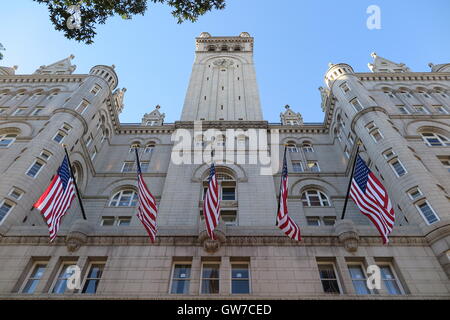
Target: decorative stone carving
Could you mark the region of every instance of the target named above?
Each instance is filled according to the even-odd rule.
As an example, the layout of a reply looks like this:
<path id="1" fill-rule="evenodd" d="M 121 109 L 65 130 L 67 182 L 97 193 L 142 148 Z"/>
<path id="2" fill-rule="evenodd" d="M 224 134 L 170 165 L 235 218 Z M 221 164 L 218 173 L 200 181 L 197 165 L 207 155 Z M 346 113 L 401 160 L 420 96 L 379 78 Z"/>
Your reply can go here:
<path id="1" fill-rule="evenodd" d="M 319 89 L 321 96 L 321 107 L 323 112 L 327 111 L 326 110 L 327 101 L 329 93 L 330 92 L 329 89 L 323 88 L 324 87 L 319 87 Z"/>
<path id="2" fill-rule="evenodd" d="M 371 71 L 375 73 L 380 72 L 410 72 L 411 70 L 403 63 L 396 63 L 385 58 L 379 56 L 374 52 L 370 54 L 374 59 L 373 63 L 368 63 L 368 67 Z"/>
<path id="3" fill-rule="evenodd" d="M 217 230 L 214 230 L 215 237 L 216 235 L 216 240 L 212 240 L 209 236 L 206 230 L 204 230 L 199 234 L 199 238 L 198 239 L 201 244 L 206 252 L 211 253 L 217 252 L 219 250 L 223 243 L 225 243 L 226 239 L 225 233 L 220 230 L 215 229 Z"/>
<path id="4" fill-rule="evenodd" d="M 345 249 L 349 252 L 356 252 L 358 248 L 359 240 L 359 235 L 352 220 L 346 219 L 343 220 L 339 220 L 335 223 L 334 228 L 339 240 L 339 242 L 343 244 Z"/>
<path id="5" fill-rule="evenodd" d="M 235 63 L 232 60 L 228 59 L 218 59 L 213 62 L 213 63 L 215 66 L 222 67 L 230 67 Z"/>
<path id="6" fill-rule="evenodd" d="M 127 89 L 125 88 L 119 89 L 118 87 L 113 93 L 113 98 L 115 102 L 116 106 L 116 110 L 118 114 L 122 112 L 124 105 L 123 100 L 124 102 L 124 95 Z"/>
<path id="7" fill-rule="evenodd" d="M 301 114 L 300 113 L 296 113 L 291 110 L 289 105 L 284 106 L 286 110 L 284 113 L 280 113 L 280 119 L 282 124 L 285 125 L 303 125 L 303 119 Z"/>
<path id="8" fill-rule="evenodd" d="M 161 108 L 160 105 L 156 105 L 154 110 L 144 115 L 141 122 L 141 125 L 148 126 L 159 126 L 163 125 L 165 116 L 165 113 L 162 113 L 158 110 Z"/>
<path id="9" fill-rule="evenodd" d="M 66 241 L 65 241 L 67 248 L 69 252 L 75 252 L 83 245 L 87 242 L 88 236 L 91 231 L 91 227 L 87 220 L 78 219 L 80 220 L 75 221 L 66 237 Z"/>

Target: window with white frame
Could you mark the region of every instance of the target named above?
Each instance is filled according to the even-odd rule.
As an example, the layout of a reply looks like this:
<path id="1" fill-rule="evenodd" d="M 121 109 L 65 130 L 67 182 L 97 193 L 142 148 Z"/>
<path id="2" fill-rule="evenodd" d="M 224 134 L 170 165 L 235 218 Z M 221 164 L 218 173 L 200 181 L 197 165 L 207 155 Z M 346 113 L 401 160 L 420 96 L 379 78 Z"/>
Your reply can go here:
<path id="1" fill-rule="evenodd" d="M 401 286 L 393 269 L 390 264 L 385 264 L 379 266 L 381 274 L 381 278 L 385 288 L 389 295 L 399 295 L 404 294 L 404 292 Z"/>
<path id="2" fill-rule="evenodd" d="M 144 153 L 152 153 L 155 147 L 155 144 L 151 143 L 149 144 L 147 144 L 146 149 L 145 147 Z"/>
<path id="3" fill-rule="evenodd" d="M 219 285 L 220 279 L 219 275 L 220 271 L 220 263 L 205 262 L 202 264 L 201 281 L 201 294 L 219 294 Z"/>
<path id="4" fill-rule="evenodd" d="M 343 83 L 339 86 L 345 94 L 346 93 L 349 91 L 350 91 L 350 89 L 345 81 L 344 83 Z"/>
<path id="5" fill-rule="evenodd" d="M 191 267 L 192 267 L 190 262 L 181 262 L 173 264 L 171 281 L 170 292 L 172 294 L 188 294 L 189 292 L 191 276 Z"/>
<path id="6" fill-rule="evenodd" d="M 422 200 L 415 204 L 415 205 L 417 209 L 421 214 L 425 221 L 430 225 L 440 220 L 438 216 L 427 200 Z"/>
<path id="7" fill-rule="evenodd" d="M 231 294 L 250 294 L 250 277 L 249 264 L 242 262 L 233 262 L 231 265 Z"/>
<path id="8" fill-rule="evenodd" d="M 27 108 L 18 108 L 13 114 L 13 116 L 21 116 L 26 114 Z"/>
<path id="9" fill-rule="evenodd" d="M 236 226 L 238 225 L 237 212 L 236 210 L 220 210 L 220 216 L 225 225 L 230 226 Z"/>
<path id="10" fill-rule="evenodd" d="M 6 199 L 0 204 L 0 223 L 2 222 L 7 215 L 8 214 L 9 214 L 15 205 L 13 202 Z"/>
<path id="11" fill-rule="evenodd" d="M 434 105 L 432 106 L 434 111 L 435 112 L 441 114 L 448 114 L 448 112 L 444 106 L 440 105 Z"/>
<path id="12" fill-rule="evenodd" d="M 82 293 L 91 294 L 95 294 L 97 291 L 99 283 L 102 277 L 105 264 L 105 262 L 91 262 L 86 277 L 82 291 Z"/>
<path id="13" fill-rule="evenodd" d="M 116 217 L 112 216 L 103 216 L 101 219 L 101 226 L 113 226 L 115 225 Z"/>
<path id="14" fill-rule="evenodd" d="M 101 90 L 101 86 L 97 84 L 95 84 L 92 88 L 90 92 L 94 95 L 98 95 L 96 94 Z"/>
<path id="15" fill-rule="evenodd" d="M 27 294 L 31 294 L 35 292 L 37 286 L 41 280 L 45 271 L 47 267 L 47 261 L 36 261 L 33 265 L 24 285 L 21 291 L 23 293 Z"/>
<path id="16" fill-rule="evenodd" d="M 392 93 L 388 91 L 384 91 L 385 94 L 388 95 L 389 98 L 395 98 L 394 94 L 392 94 Z"/>
<path id="17" fill-rule="evenodd" d="M 318 266 L 319 274 L 322 286 L 324 293 L 340 294 L 342 290 L 337 276 L 336 268 L 334 263 L 330 261 L 331 262 L 318 262 Z"/>
<path id="18" fill-rule="evenodd" d="M 320 172 L 320 168 L 318 162 L 316 161 L 307 161 L 307 166 L 309 170 L 309 171 L 314 172 Z"/>
<path id="19" fill-rule="evenodd" d="M 8 133 L 6 134 L 0 135 L 0 148 L 7 148 L 16 140 L 17 134 L 13 133 Z"/>
<path id="20" fill-rule="evenodd" d="M 138 143 L 135 143 L 131 144 L 131 145 L 129 149 L 129 153 L 134 153 L 135 151 L 135 149 L 139 149 L 140 148 L 140 144 Z"/>
<path id="21" fill-rule="evenodd" d="M 98 148 L 94 147 L 90 158 L 91 158 L 91 160 L 92 162 L 95 158 L 97 154 L 97 149 Z"/>
<path id="22" fill-rule="evenodd" d="M 309 226 L 320 226 L 321 222 L 320 224 L 320 218 L 318 217 L 306 217 L 308 227 Z"/>
<path id="23" fill-rule="evenodd" d="M 52 290 L 52 293 L 61 294 L 66 293 L 64 292 L 68 289 L 67 282 L 74 272 L 74 271 L 68 268 L 76 264 L 76 261 L 72 261 L 70 262 L 65 262 L 61 264 L 58 275 Z"/>
<path id="24" fill-rule="evenodd" d="M 35 161 L 30 167 L 25 174 L 33 178 L 35 178 L 38 174 L 44 165 L 44 162 L 43 162 L 39 160 L 35 160 Z"/>
<path id="25" fill-rule="evenodd" d="M 370 134 L 373 139 L 376 143 L 381 140 L 383 139 L 383 137 L 379 129 L 375 129 L 371 131 Z"/>
<path id="26" fill-rule="evenodd" d="M 33 111 L 31 115 L 33 116 L 37 116 L 41 114 L 44 109 L 44 107 L 36 107 Z"/>
<path id="27" fill-rule="evenodd" d="M 314 151 L 313 147 L 311 143 L 303 143 L 302 147 L 303 151 L 307 153 L 314 152 Z"/>
<path id="28" fill-rule="evenodd" d="M 75 110 L 79 112 L 81 114 L 83 114 L 86 110 L 89 105 L 89 102 L 85 100 L 82 100 L 78 106 L 77 106 Z"/>
<path id="29" fill-rule="evenodd" d="M 427 109 L 422 105 L 413 105 L 413 109 L 415 113 L 423 114 L 427 114 L 429 113 Z"/>
<path id="30" fill-rule="evenodd" d="M 89 135 L 86 141 L 86 147 L 89 147 L 91 144 L 93 140 L 92 134 L 89 134 Z"/>
<path id="31" fill-rule="evenodd" d="M 138 200 L 138 196 L 136 192 L 134 190 L 126 189 L 127 190 L 122 190 L 118 192 L 111 198 L 109 206 L 116 207 L 132 207 L 136 206 Z"/>
<path id="32" fill-rule="evenodd" d="M 44 150 L 40 153 L 40 157 L 44 159 L 44 160 L 48 160 L 52 155 L 52 153 L 46 150 Z"/>
<path id="33" fill-rule="evenodd" d="M 407 172 L 405 168 L 398 158 L 392 159 L 394 160 L 389 161 L 389 163 L 391 167 L 397 176 L 397 177 L 401 177 L 405 175 Z"/>
<path id="34" fill-rule="evenodd" d="M 125 161 L 123 164 L 121 171 L 123 173 L 133 172 L 134 170 L 134 166 L 135 162 L 133 161 Z"/>
<path id="35" fill-rule="evenodd" d="M 292 161 L 293 172 L 303 172 L 303 166 L 301 161 Z"/>
<path id="36" fill-rule="evenodd" d="M 140 162 L 141 172 L 143 172 L 144 173 L 148 171 L 149 166 L 150 162 L 148 161 L 142 161 Z"/>
<path id="37" fill-rule="evenodd" d="M 444 167 L 449 173 L 450 171 L 450 156 L 437 156 L 439 160 Z"/>
<path id="38" fill-rule="evenodd" d="M 345 156 L 347 159 L 351 157 L 350 156 L 347 146 L 345 146 L 344 152 Z"/>
<path id="39" fill-rule="evenodd" d="M 363 108 L 361 104 L 357 98 L 355 98 L 350 101 L 350 102 L 354 108 L 356 112 L 358 112 L 362 110 Z"/>
<path id="40" fill-rule="evenodd" d="M 423 195 L 423 194 L 419 188 L 420 187 L 415 187 L 407 191 L 407 193 L 411 200 L 416 200 L 422 197 Z"/>
<path id="41" fill-rule="evenodd" d="M 131 222 L 132 217 L 126 216 L 121 216 L 117 218 L 117 226 L 128 226 L 132 223 Z"/>
<path id="42" fill-rule="evenodd" d="M 383 152 L 383 156 L 385 159 L 389 159 L 393 157 L 394 155 L 395 157 L 395 153 L 392 149 L 392 148 L 389 149 Z"/>
<path id="43" fill-rule="evenodd" d="M 297 153 L 298 151 L 297 146 L 293 143 L 288 143 L 287 147 L 287 151 L 290 152 L 295 152 Z"/>
<path id="44" fill-rule="evenodd" d="M 421 135 L 423 139 L 428 146 L 450 146 L 450 140 L 445 136 L 444 135 L 433 132 L 422 132 Z"/>
<path id="45" fill-rule="evenodd" d="M 53 141 L 58 142 L 56 143 L 61 143 L 65 137 L 66 135 L 63 131 L 59 130 L 55 135 L 53 138 Z"/>
<path id="46" fill-rule="evenodd" d="M 410 113 L 407 108 L 403 105 L 397 105 L 397 107 L 401 114 L 410 114 Z"/>
<path id="47" fill-rule="evenodd" d="M 361 295 L 370 294 L 372 293 L 368 288 L 366 283 L 367 279 L 364 269 L 362 265 L 362 264 L 357 263 L 359 264 L 354 263 L 356 264 L 350 264 L 349 263 L 348 268 L 350 275 L 356 294 Z"/>
<path id="48" fill-rule="evenodd" d="M 307 190 L 302 193 L 302 201 L 303 205 L 308 207 L 315 206 L 330 206 L 330 203 L 326 194 L 318 190 L 314 189 L 309 189 L 311 190 Z"/>
<path id="49" fill-rule="evenodd" d="M 369 123 L 365 125 L 365 127 L 369 132 L 374 129 L 376 128 L 376 126 L 374 122 L 372 121 L 370 122 Z"/>
<path id="50" fill-rule="evenodd" d="M 8 195 L 13 198 L 17 200 L 19 200 L 23 195 L 24 193 L 25 192 L 15 187 L 13 187 L 10 191 Z"/>

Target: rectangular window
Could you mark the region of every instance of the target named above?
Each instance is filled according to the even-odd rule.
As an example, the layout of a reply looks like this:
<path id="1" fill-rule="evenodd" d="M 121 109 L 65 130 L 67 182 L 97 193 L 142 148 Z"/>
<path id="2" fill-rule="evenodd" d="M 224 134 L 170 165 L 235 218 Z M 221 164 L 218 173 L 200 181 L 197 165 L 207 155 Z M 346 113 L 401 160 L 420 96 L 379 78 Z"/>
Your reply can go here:
<path id="1" fill-rule="evenodd" d="M 125 161 L 127 162 L 124 162 L 121 172 L 125 173 L 130 172 L 132 172 L 134 168 L 134 160 L 133 162 L 129 161 Z"/>
<path id="2" fill-rule="evenodd" d="M 93 161 L 95 158 L 97 153 L 97 149 L 98 148 L 94 147 L 91 157 L 91 161 Z"/>
<path id="3" fill-rule="evenodd" d="M 426 200 L 416 205 L 417 208 L 422 215 L 425 220 L 428 224 L 432 224 L 440 220 L 439 218 L 432 208 L 428 202 Z"/>
<path id="4" fill-rule="evenodd" d="M 237 212 L 233 210 L 221 210 L 220 214 L 222 221 L 226 224 L 224 225 L 232 226 L 236 226 L 237 224 Z"/>
<path id="5" fill-rule="evenodd" d="M 377 127 L 376 126 L 372 120 L 370 123 L 369 121 L 368 125 L 367 123 L 365 127 L 369 132 L 373 129 Z"/>
<path id="6" fill-rule="evenodd" d="M 69 124 L 65 123 L 62 128 L 67 134 L 72 128 Z"/>
<path id="7" fill-rule="evenodd" d="M 426 114 L 428 114 L 428 111 L 422 106 L 424 105 L 413 105 L 413 110 L 414 108 L 415 113 Z"/>
<path id="8" fill-rule="evenodd" d="M 293 171 L 294 172 L 303 172 L 303 168 L 302 163 L 301 161 L 292 161 Z"/>
<path id="9" fill-rule="evenodd" d="M 450 156 L 438 156 L 438 158 L 441 163 L 448 172 L 450 172 Z"/>
<path id="10" fill-rule="evenodd" d="M 348 267 L 350 275 L 356 294 L 362 295 L 367 294 L 371 294 L 370 290 L 367 287 L 366 280 L 366 276 L 364 271 L 362 265 L 358 264 L 351 264 L 353 265 L 348 265 Z"/>
<path id="11" fill-rule="evenodd" d="M 78 106 L 77 106 L 75 110 L 79 112 L 81 114 L 83 114 L 86 110 L 89 104 L 89 102 L 85 100 L 83 100 L 83 102 L 82 100 Z"/>
<path id="12" fill-rule="evenodd" d="M 147 172 L 149 167 L 149 161 L 144 161 L 140 163 L 142 173 L 143 172 Z"/>
<path id="13" fill-rule="evenodd" d="M 396 173 L 397 177 L 400 177 L 406 174 L 407 172 L 403 165 L 402 164 L 398 159 L 394 159 L 394 160 L 390 162 L 390 165 L 394 172 Z"/>
<path id="14" fill-rule="evenodd" d="M 131 222 L 131 217 L 118 217 L 117 224 L 119 226 L 129 226 Z"/>
<path id="15" fill-rule="evenodd" d="M 53 141 L 58 142 L 56 143 L 61 143 L 63 140 L 65 136 L 65 133 L 61 132 L 63 131 L 58 131 L 54 137 L 53 136 Z"/>
<path id="16" fill-rule="evenodd" d="M 408 191 L 408 195 L 411 199 L 412 200 L 416 200 L 420 198 L 423 195 L 421 191 L 418 187 L 414 187 Z"/>
<path id="17" fill-rule="evenodd" d="M 111 216 L 103 216 L 101 221 L 101 225 L 104 226 L 113 226 L 115 222 L 115 217 Z"/>
<path id="18" fill-rule="evenodd" d="M 201 289 L 201 293 L 204 294 L 218 294 L 219 292 L 219 276 L 220 264 L 216 263 L 203 263 L 202 268 Z"/>
<path id="19" fill-rule="evenodd" d="M 409 113 L 408 109 L 404 106 L 397 106 L 400 113 L 403 114 L 407 114 L 405 115 L 409 114 Z"/>
<path id="20" fill-rule="evenodd" d="M 173 269 L 172 276 L 172 280 L 170 292 L 172 294 L 189 294 L 189 289 L 191 274 L 191 264 L 185 263 L 180 263 L 178 264 L 174 264 Z"/>
<path id="21" fill-rule="evenodd" d="M 18 116 L 25 115 L 25 114 L 27 110 L 27 108 L 18 108 L 13 114 L 14 116 Z"/>
<path id="22" fill-rule="evenodd" d="M 36 160 L 28 170 L 26 174 L 31 177 L 35 178 L 43 166 L 44 164 L 41 162 Z"/>
<path id="23" fill-rule="evenodd" d="M 448 111 L 441 105 L 433 105 L 433 108 L 436 113 L 443 114 L 448 114 Z"/>
<path id="24" fill-rule="evenodd" d="M 318 217 L 307 217 L 307 225 L 310 226 L 320 226 L 320 218 Z"/>
<path id="25" fill-rule="evenodd" d="M 400 286 L 395 274 L 390 266 L 391 265 L 381 265 L 380 268 L 382 281 L 387 291 L 390 295 L 399 295 L 403 294 L 403 292 Z"/>
<path id="26" fill-rule="evenodd" d="M 337 278 L 335 268 L 333 263 L 319 263 L 318 266 L 320 278 L 322 285 L 324 293 L 340 294 L 341 292 L 339 282 Z"/>
<path id="27" fill-rule="evenodd" d="M 36 116 L 41 114 L 44 109 L 44 107 L 36 107 L 32 113 L 33 116 Z"/>
<path id="28" fill-rule="evenodd" d="M 231 267 L 231 277 L 232 281 L 231 286 L 231 294 L 250 294 L 250 283 L 249 268 L 249 264 L 245 263 L 233 263 Z"/>
<path id="29" fill-rule="evenodd" d="M 90 92 L 94 95 L 95 95 L 100 91 L 101 87 L 100 85 L 96 84 L 95 84 L 91 90 Z"/>
<path id="30" fill-rule="evenodd" d="M 45 150 L 44 150 L 40 153 L 40 157 L 44 159 L 44 160 L 48 160 L 51 156 L 52 155 L 49 151 Z"/>
<path id="31" fill-rule="evenodd" d="M 350 101 L 350 102 L 353 106 L 356 112 L 358 112 L 362 110 L 363 108 L 361 104 L 357 98 L 355 98 Z"/>
<path id="32" fill-rule="evenodd" d="M 10 196 L 16 199 L 17 200 L 19 200 L 22 196 L 24 192 L 20 190 L 17 188 L 14 187 L 10 190 L 9 195 Z"/>
<path id="33" fill-rule="evenodd" d="M 345 82 L 341 84 L 340 87 L 344 93 L 348 93 L 346 92 L 350 91 L 350 89 L 347 84 L 346 82 Z"/>
<path id="34" fill-rule="evenodd" d="M 385 159 L 389 159 L 395 155 L 395 152 L 391 149 L 389 149 L 385 151 L 384 150 L 383 155 Z"/>
<path id="35" fill-rule="evenodd" d="M 11 211 L 14 206 L 15 205 L 11 202 L 6 200 L 4 200 L 2 204 L 0 206 L 0 222 L 2 221 L 7 214 Z"/>
<path id="36" fill-rule="evenodd" d="M 82 291 L 82 293 L 95 294 L 96 292 L 103 273 L 104 267 L 104 263 L 98 263 L 92 262 L 90 266 Z"/>
<path id="37" fill-rule="evenodd" d="M 89 147 L 93 140 L 92 135 L 89 135 L 86 141 L 86 147 Z"/>
<path id="38" fill-rule="evenodd" d="M 308 160 L 307 165 L 310 171 L 315 172 L 320 172 L 320 168 L 319 165 L 317 161 L 309 161 Z"/>
<path id="39" fill-rule="evenodd" d="M 373 139 L 376 143 L 382 139 L 383 139 L 383 137 L 381 133 L 378 129 L 374 129 L 376 130 L 371 131 L 371 133 L 370 133 Z"/>
<path id="40" fill-rule="evenodd" d="M 69 267 L 77 264 L 74 260 L 73 262 L 65 262 L 61 265 L 59 273 L 52 291 L 52 293 L 61 294 L 63 294 L 67 289 L 67 281 L 69 278 L 73 273 L 73 271 L 69 271 Z"/>
<path id="41" fill-rule="evenodd" d="M 222 200 L 232 200 L 232 201 L 236 200 L 235 189 L 234 187 L 222 187 Z"/>
<path id="42" fill-rule="evenodd" d="M 323 217 L 323 224 L 327 226 L 332 226 L 334 225 L 336 221 L 336 217 Z"/>
<path id="43" fill-rule="evenodd" d="M 34 265 L 26 283 L 23 289 L 22 288 L 22 293 L 30 294 L 34 293 L 36 288 L 40 281 L 45 271 L 47 266 L 47 262 L 36 262 Z"/>

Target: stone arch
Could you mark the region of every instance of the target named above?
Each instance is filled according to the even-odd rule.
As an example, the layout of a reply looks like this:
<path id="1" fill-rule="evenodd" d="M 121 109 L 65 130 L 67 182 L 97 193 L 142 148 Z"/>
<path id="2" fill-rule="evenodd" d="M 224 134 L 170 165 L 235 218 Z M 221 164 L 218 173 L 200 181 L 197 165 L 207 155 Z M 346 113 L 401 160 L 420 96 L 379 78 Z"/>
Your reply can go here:
<path id="1" fill-rule="evenodd" d="M 119 191 L 125 189 L 132 189 L 136 191 L 137 191 L 137 183 L 136 179 L 128 178 L 121 178 L 123 179 L 118 179 L 112 182 L 105 187 L 100 191 L 100 195 L 101 195 L 109 200 L 111 197 Z"/>
<path id="2" fill-rule="evenodd" d="M 432 129 L 430 130 L 436 129 L 440 130 L 445 131 L 447 136 L 449 135 L 450 129 L 450 125 L 436 120 L 414 120 L 410 122 L 404 127 L 404 134 L 408 136 L 415 136 L 419 135 L 419 131 L 422 129 L 427 128 Z"/>
<path id="3" fill-rule="evenodd" d="M 246 58 L 233 54 L 227 54 L 225 55 L 220 53 L 220 52 L 216 52 L 219 54 L 212 56 L 208 56 L 198 62 L 202 64 L 208 64 L 206 63 L 211 62 L 214 60 L 221 58 L 235 59 L 236 60 L 243 64 L 246 63 L 251 63 Z"/>
<path id="4" fill-rule="evenodd" d="M 339 191 L 332 184 L 325 181 L 321 179 L 313 178 L 301 178 L 294 182 L 290 189 L 290 195 L 300 197 L 303 191 L 310 189 L 316 189 L 325 193 L 329 198 L 334 197 L 339 195 Z"/>
<path id="5" fill-rule="evenodd" d="M 220 164 L 216 165 L 216 170 L 220 170 L 229 171 L 236 180 L 238 182 L 246 182 L 248 181 L 248 177 L 243 167 L 237 164 L 227 164 L 225 165 Z M 192 182 L 200 182 L 204 180 L 204 175 L 208 172 L 210 165 L 205 163 L 199 166 L 194 170 L 193 175 L 191 179 Z"/>
<path id="6" fill-rule="evenodd" d="M 3 132 L 9 131 L 13 131 L 22 137 L 28 137 L 32 135 L 33 130 L 32 126 L 28 123 L 24 121 L 8 121 L 0 123 L 0 132 L 5 133 Z"/>
<path id="7" fill-rule="evenodd" d="M 77 151 L 78 152 L 71 153 L 70 158 L 73 167 L 75 163 L 78 168 L 76 168 L 81 170 L 82 177 L 82 181 L 81 182 L 77 181 L 78 187 L 79 187 L 81 192 L 83 192 L 86 188 L 88 184 L 89 176 L 88 171 L 89 173 L 89 169 L 86 163 L 87 163 L 87 159 L 83 156 L 83 154 Z"/>

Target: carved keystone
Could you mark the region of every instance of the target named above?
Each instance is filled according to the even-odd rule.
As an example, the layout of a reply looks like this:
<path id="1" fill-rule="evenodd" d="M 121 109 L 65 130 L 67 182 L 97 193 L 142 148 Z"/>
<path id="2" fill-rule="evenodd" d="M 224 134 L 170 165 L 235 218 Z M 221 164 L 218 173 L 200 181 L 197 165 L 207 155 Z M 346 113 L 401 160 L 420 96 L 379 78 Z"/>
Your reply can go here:
<path id="1" fill-rule="evenodd" d="M 344 246 L 345 249 L 349 252 L 353 252 L 357 251 L 358 247 L 359 239 L 359 235 L 352 220 L 345 219 L 336 221 L 334 226 L 335 232 L 338 236 L 339 240 Z"/>
<path id="2" fill-rule="evenodd" d="M 75 252 L 83 245 L 87 242 L 87 237 L 92 230 L 92 228 L 87 220 L 80 219 L 75 221 L 66 237 L 66 245 L 69 252 Z"/>
<path id="3" fill-rule="evenodd" d="M 200 243 L 202 244 L 205 251 L 209 253 L 213 253 L 218 251 L 222 245 L 226 240 L 226 238 L 225 233 L 220 230 L 215 229 L 214 232 L 216 239 L 212 240 L 209 236 L 206 230 L 204 230 L 200 233 L 198 238 Z"/>

